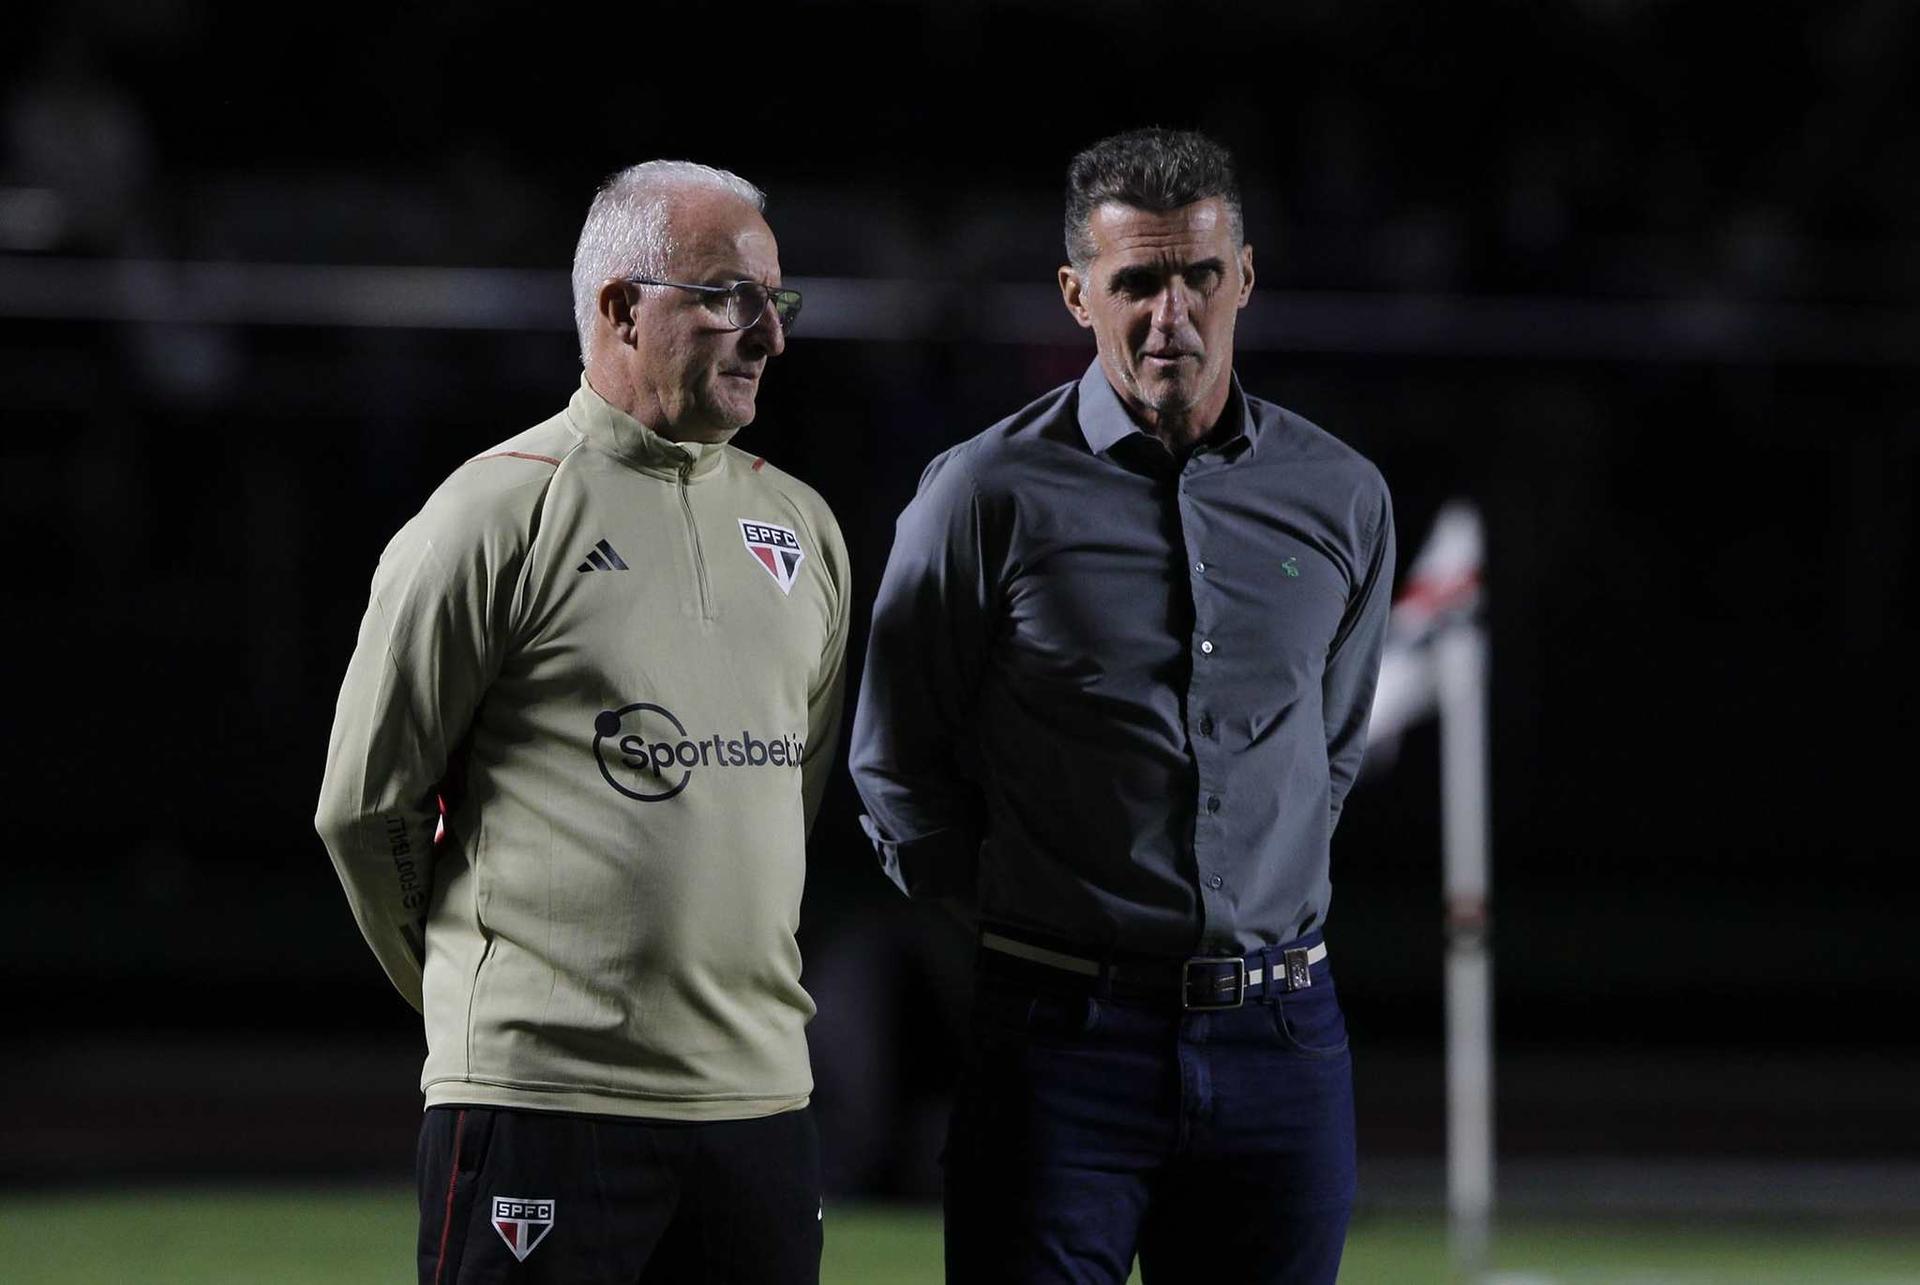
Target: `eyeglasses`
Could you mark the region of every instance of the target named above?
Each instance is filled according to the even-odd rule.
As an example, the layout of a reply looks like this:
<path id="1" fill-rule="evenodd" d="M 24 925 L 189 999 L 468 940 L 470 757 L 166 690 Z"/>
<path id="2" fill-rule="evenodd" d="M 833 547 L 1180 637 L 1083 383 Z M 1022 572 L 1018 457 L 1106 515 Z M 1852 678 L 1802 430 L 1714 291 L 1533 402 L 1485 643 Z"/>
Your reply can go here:
<path id="1" fill-rule="evenodd" d="M 749 329 L 758 323 L 771 301 L 783 332 L 790 332 L 801 309 L 802 297 L 799 291 L 791 289 L 773 289 L 753 280 L 741 280 L 730 286 L 709 286 L 632 275 L 624 279 L 633 284 L 671 287 L 710 296 L 726 295 L 726 314 L 730 327 L 739 330 Z"/>

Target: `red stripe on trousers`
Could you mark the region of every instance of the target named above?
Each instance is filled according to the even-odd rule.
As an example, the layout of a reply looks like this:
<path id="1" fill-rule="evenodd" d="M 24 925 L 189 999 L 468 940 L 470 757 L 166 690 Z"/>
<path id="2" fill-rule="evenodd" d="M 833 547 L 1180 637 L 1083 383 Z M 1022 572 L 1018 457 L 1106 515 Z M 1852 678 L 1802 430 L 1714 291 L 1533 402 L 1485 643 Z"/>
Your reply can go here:
<path id="1" fill-rule="evenodd" d="M 439 1285 L 444 1266 L 446 1251 L 450 1234 L 453 1205 L 462 1137 L 467 1111 L 463 1108 L 457 1117 L 455 1137 L 443 1218 L 443 1225 L 434 1277 L 434 1285 Z"/>

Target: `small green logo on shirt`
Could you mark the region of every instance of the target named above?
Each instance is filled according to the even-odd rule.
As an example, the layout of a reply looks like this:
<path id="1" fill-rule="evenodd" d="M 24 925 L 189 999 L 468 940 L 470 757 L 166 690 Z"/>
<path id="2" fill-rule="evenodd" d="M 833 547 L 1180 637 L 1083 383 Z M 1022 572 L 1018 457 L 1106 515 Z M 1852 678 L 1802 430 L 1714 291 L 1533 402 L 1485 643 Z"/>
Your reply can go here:
<path id="1" fill-rule="evenodd" d="M 1289 556 L 1282 562 L 1282 568 L 1286 575 L 1290 577 L 1297 578 L 1300 573 L 1295 561 L 1295 557 Z"/>

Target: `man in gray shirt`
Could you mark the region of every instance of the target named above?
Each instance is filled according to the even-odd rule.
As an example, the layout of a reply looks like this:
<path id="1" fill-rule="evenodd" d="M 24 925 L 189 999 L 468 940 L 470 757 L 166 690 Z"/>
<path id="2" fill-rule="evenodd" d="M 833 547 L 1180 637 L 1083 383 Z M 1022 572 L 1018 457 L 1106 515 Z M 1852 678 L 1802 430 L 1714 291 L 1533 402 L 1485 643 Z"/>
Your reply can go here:
<path id="1" fill-rule="evenodd" d="M 949 900 L 979 927 L 974 1043 L 946 1149 L 949 1281 L 1124 1281 L 1137 1251 L 1146 1279 L 1333 1282 L 1354 1186 L 1350 1061 L 1322 934 L 1330 897 L 1329 840 L 1359 765 L 1392 587 L 1393 527 L 1387 488 L 1371 463 L 1299 415 L 1245 394 L 1232 370 L 1233 327 L 1255 280 L 1231 156 L 1202 135 L 1146 129 L 1106 139 L 1076 156 L 1069 171 L 1062 299 L 1098 349 L 1087 373 L 932 461 L 903 516 L 876 604 L 851 760 L 885 872 L 910 896 Z"/>

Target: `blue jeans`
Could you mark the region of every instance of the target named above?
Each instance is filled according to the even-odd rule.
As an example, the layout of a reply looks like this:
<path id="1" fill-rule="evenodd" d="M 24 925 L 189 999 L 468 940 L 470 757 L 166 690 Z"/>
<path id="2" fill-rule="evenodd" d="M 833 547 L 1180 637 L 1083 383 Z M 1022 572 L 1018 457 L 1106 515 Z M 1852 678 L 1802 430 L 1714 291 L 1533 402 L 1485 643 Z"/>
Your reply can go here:
<path id="1" fill-rule="evenodd" d="M 972 1031 L 974 1060 L 960 1086 L 944 1157 L 947 1279 L 950 1285 L 1123 1284 L 1137 1252 L 1146 1285 L 1197 1280 L 1235 1285 L 1333 1285 L 1356 1189 L 1352 1089 L 1345 1026 L 1326 959 L 1312 967 L 1312 986 L 1233 1009 L 1184 1013 L 1080 993 L 1028 970 L 990 967 L 984 954 Z M 1288 945 L 1313 945 L 1318 933 Z"/>

